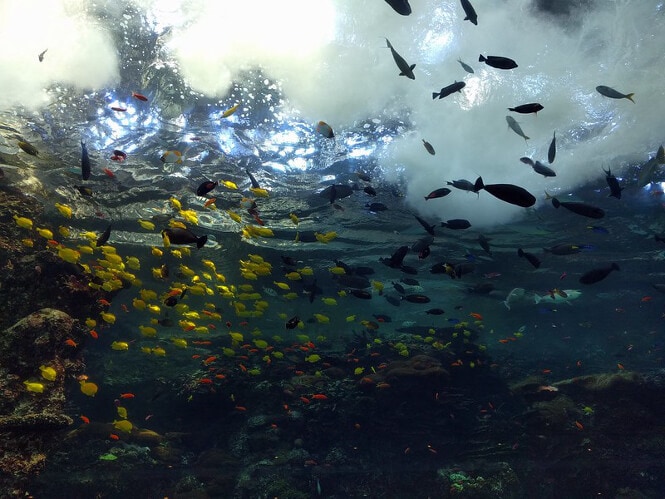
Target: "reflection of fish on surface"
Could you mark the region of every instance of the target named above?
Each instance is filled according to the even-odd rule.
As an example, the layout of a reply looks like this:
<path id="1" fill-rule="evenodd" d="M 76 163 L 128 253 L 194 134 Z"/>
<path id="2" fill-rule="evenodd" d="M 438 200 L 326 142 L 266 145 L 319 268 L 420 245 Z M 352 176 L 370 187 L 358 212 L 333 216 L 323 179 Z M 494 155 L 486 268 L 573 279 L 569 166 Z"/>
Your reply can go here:
<path id="1" fill-rule="evenodd" d="M 525 294 L 526 292 L 524 288 L 513 288 L 508 295 L 504 301 L 504 305 L 510 310 L 512 306 L 525 298 Z"/>
<path id="2" fill-rule="evenodd" d="M 578 290 L 572 289 L 559 290 L 555 289 L 546 295 L 542 295 L 534 294 L 534 303 L 539 304 L 542 302 L 565 303 L 572 305 L 570 302 L 578 298 L 582 295 L 582 292 Z"/>

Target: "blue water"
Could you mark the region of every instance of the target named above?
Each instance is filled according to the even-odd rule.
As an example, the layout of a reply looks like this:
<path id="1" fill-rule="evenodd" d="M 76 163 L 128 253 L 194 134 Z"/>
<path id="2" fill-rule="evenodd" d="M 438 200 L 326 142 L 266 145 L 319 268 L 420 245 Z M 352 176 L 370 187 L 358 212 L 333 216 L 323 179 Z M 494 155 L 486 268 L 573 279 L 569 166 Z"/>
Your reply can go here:
<path id="1" fill-rule="evenodd" d="M 43 206 L 43 215 L 12 205 L 4 221 L 18 236 L 35 240 L 17 253 L 33 256 L 50 250 L 43 236 L 15 226 L 11 215 L 28 216 L 55 233 L 54 239 L 72 250 L 86 243 L 86 230 L 99 234 L 112 222 L 110 243 L 128 266 L 127 256 L 140 260 L 140 269 L 125 268 L 123 289 L 89 295 L 90 303 L 69 311 L 80 321 L 96 319 L 99 339 L 83 336 L 76 354 L 85 371 L 67 373 L 64 410 L 72 418 L 71 433 L 57 434 L 40 475 L 29 474 L 17 487 L 38 497 L 622 497 L 622 488 L 648 497 L 662 497 L 662 446 L 649 435 L 658 432 L 663 361 L 663 243 L 653 237 L 665 232 L 660 164 L 645 173 L 662 142 L 662 3 L 509 1 L 500 5 L 477 1 L 478 27 L 464 20 L 459 2 L 411 2 L 413 14 L 397 15 L 387 3 L 323 2 L 316 8 L 295 0 L 291 6 L 102 3 L 37 12 L 27 33 L 8 31 L 20 7 L 10 1 L 0 9 L 8 32 L 16 46 L 26 47 L 19 65 L 11 53 L 0 57 L 12 69 L 0 80 L 0 164 L 3 189 Z M 482 191 L 453 191 L 441 199 L 422 198 L 460 178 L 521 186 L 536 197 L 534 207 L 521 208 Z M 208 235 L 202 249 L 166 247 L 160 233 L 173 220 L 183 221 L 197 236 Z M 427 258 L 409 249 L 401 267 L 385 264 L 402 245 L 409 247 L 428 235 L 414 215 L 436 226 Z M 605 216 L 596 220 L 554 207 L 546 194 L 603 208 Z M 411 64 L 415 63 L 415 81 L 401 77 L 383 37 Z M 519 68 L 506 71 L 477 62 L 479 55 L 502 55 L 516 59 Z M 586 272 L 616 263 L 621 269 L 588 286 L 578 280 Z M 557 177 L 544 178 L 518 160 L 524 155 L 549 165 Z M 93 174 L 87 182 L 80 179 L 80 141 L 86 142 Z M 429 95 L 454 81 L 466 81 L 461 92 L 433 102 Z M 470 265 L 461 277 L 430 272 L 435 264 Z M 84 374 L 100 388 L 94 399 L 81 394 L 76 376 Z M 583 246 L 579 253 L 557 256 L 543 250 L 563 242 Z M 516 114 L 505 109 L 534 101 L 544 106 L 537 116 Z M 603 171 L 610 169 L 623 188 L 621 199 L 612 198 Z M 608 99 L 594 89 L 606 84 L 635 99 Z M 461 231 L 440 227 L 440 221 L 467 218 L 472 227 Z M 188 289 L 178 307 L 167 307 L 165 294 L 174 289 Z M 132 304 L 146 289 L 158 297 L 144 300 L 160 310 L 140 310 Z M 194 193 L 203 181 L 221 183 L 207 195 L 212 207 Z M 98 248 L 78 262 L 92 266 L 91 278 L 103 256 Z M 331 201 L 320 194 L 333 184 L 351 194 Z M 505 125 L 511 114 L 530 138 L 526 142 Z M 187 221 L 169 199 L 176 198 L 199 222 Z M 179 151 L 182 163 L 160 162 L 165 151 Z M 546 163 L 548 145 L 556 131 L 556 160 Z M 332 126 L 334 139 L 316 132 L 320 119 Z M 508 308 L 503 302 L 516 287 L 524 294 Z M 517 249 L 534 254 L 542 262 L 536 270 Z M 26 140 L 39 151 L 38 157 L 17 148 Z M 64 203 L 74 211 L 65 219 L 54 203 Z M 113 423 L 127 419 L 135 428 L 127 433 Z M 479 234 L 490 238 L 490 255 L 478 243 Z M 266 192 L 252 192 L 249 171 Z M 582 293 L 567 303 L 558 290 Z M 78 28 L 52 33 L 50 23 Z M 156 328 L 156 337 L 141 334 L 139 326 Z M 154 272 L 166 264 L 170 275 L 158 279 Z M 101 312 L 115 314 L 115 324 L 105 324 Z M 126 161 L 113 161 L 114 150 L 126 152 Z M 81 195 L 75 186 L 93 189 L 92 198 Z M 293 330 L 284 325 L 296 316 L 302 322 Z M 460 58 L 475 69 L 467 74 L 456 60 Z M 156 224 L 154 230 L 139 226 L 138 218 Z M 427 139 L 437 154 L 429 155 L 421 140 Z M 368 292 L 369 300 L 353 295 L 354 288 Z M 156 438 L 137 435 L 141 429 L 157 432 Z M 59 225 L 70 229 L 68 237 L 56 233 Z M 370 203 L 383 203 L 387 210 L 371 210 Z M 261 275 L 248 276 L 248 261 Z"/>

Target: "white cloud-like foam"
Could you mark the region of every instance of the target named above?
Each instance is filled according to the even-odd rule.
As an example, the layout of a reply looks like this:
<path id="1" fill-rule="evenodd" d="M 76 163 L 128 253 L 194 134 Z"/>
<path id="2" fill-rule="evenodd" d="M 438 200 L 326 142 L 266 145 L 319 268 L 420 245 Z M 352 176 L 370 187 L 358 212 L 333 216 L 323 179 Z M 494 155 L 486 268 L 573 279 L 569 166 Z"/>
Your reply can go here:
<path id="1" fill-rule="evenodd" d="M 118 60 L 111 40 L 101 25 L 84 14 L 90 3 L 83 0 L 51 0 L 47 2 L 36 0 L 4 0 L 0 5 L 0 58 L 0 106 L 7 107 L 18 105 L 33 108 L 49 103 L 49 96 L 45 89 L 53 83 L 71 84 L 82 90 L 99 89 L 112 84 L 118 80 Z M 47 49 L 43 62 L 39 62 L 38 55 Z"/>

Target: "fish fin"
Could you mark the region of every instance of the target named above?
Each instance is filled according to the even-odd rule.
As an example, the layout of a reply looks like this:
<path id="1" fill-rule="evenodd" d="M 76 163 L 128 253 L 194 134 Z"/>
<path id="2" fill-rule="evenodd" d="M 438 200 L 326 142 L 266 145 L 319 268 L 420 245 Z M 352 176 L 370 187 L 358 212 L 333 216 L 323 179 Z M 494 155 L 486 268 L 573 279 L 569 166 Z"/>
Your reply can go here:
<path id="1" fill-rule="evenodd" d="M 209 236 L 205 235 L 200 237 L 199 237 L 196 242 L 197 248 L 199 248 L 199 249 L 205 245 Z"/>
<path id="2" fill-rule="evenodd" d="M 436 92 L 432 92 L 432 99 L 436 99 L 436 97 L 440 94 Z"/>
<path id="3" fill-rule="evenodd" d="M 626 95 L 625 98 L 629 99 L 631 102 L 635 103 L 635 101 L 633 99 L 634 93 L 630 93 Z"/>
<path id="4" fill-rule="evenodd" d="M 479 62 L 485 62 L 486 60 L 486 59 L 481 53 L 479 56 Z"/>
<path id="5" fill-rule="evenodd" d="M 484 184 L 482 178 L 483 177 L 478 177 L 474 185 L 474 190 L 476 193 L 484 188 Z"/>
<path id="6" fill-rule="evenodd" d="M 408 68 L 412 71 L 416 66 L 416 64 L 413 64 Z M 631 93 L 630 95 L 632 95 Z"/>

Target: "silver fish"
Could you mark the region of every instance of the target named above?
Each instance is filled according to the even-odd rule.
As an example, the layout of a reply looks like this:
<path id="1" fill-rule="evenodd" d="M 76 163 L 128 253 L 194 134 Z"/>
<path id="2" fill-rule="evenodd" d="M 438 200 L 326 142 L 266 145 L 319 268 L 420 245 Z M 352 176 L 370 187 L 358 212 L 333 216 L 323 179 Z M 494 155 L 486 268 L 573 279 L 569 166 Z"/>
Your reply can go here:
<path id="1" fill-rule="evenodd" d="M 522 137 L 526 140 L 530 139 L 529 138 L 529 137 L 525 135 L 519 124 L 514 118 L 510 116 L 506 116 L 506 120 L 510 128 L 518 135 Z"/>

